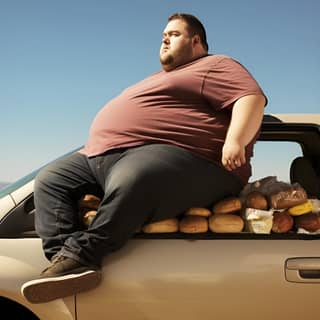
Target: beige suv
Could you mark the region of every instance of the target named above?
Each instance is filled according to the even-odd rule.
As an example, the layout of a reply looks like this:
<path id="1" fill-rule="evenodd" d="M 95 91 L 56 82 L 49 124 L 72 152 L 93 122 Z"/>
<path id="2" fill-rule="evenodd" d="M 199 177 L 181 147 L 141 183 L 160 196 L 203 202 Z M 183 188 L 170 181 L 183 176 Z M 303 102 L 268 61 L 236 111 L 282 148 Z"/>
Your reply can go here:
<path id="1" fill-rule="evenodd" d="M 65 319 L 152 320 L 180 320 L 244 319 L 248 320 L 283 319 L 297 320 L 318 318 L 318 306 L 320 294 L 320 237 L 317 233 L 308 234 L 293 232 L 282 234 L 257 234 L 245 232 L 229 234 L 211 232 L 187 234 L 181 232 L 149 234 L 137 233 L 124 248 L 105 259 L 102 284 L 96 289 L 77 295 L 43 304 L 30 304 L 21 296 L 20 287 L 24 282 L 37 276 L 48 263 L 42 252 L 41 243 L 34 230 L 33 180 L 35 172 L 0 191 L 0 299 L 1 313 L 11 319 L 46 319 L 61 320 Z M 258 142 L 268 142 L 271 148 L 262 157 L 264 161 L 257 170 L 263 174 L 263 169 L 268 166 L 272 172 L 265 172 L 265 175 L 274 174 L 274 170 L 286 170 L 291 174 L 291 178 L 302 184 L 313 197 L 319 197 L 320 179 L 320 115 L 301 115 L 271 115 L 265 116 L 261 135 Z M 308 161 L 310 167 L 290 168 L 295 159 L 289 159 L 285 168 L 281 169 L 281 158 L 286 156 L 286 152 L 276 152 L 272 146 L 280 142 L 294 143 L 299 146 L 301 153 L 300 157 Z"/>

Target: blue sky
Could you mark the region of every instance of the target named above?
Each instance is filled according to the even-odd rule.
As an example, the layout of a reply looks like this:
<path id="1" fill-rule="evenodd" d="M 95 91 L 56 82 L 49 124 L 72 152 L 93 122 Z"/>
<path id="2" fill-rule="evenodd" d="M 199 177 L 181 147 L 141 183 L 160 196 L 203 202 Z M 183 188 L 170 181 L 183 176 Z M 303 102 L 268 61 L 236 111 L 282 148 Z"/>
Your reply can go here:
<path id="1" fill-rule="evenodd" d="M 220 53 L 229 55 L 237 59 L 247 67 L 258 81 L 269 98 L 268 113 L 319 113 L 320 89 L 320 2 L 316 0 L 271 0 L 265 1 L 253 0 L 163 1 L 141 0 L 134 1 L 78 0 L 57 0 L 53 1 L 39 0 L 1 0 L 0 5 L 0 37 L 1 41 L 0 60 L 0 130 L 1 136 L 0 181 L 13 181 L 61 155 L 85 143 L 91 122 L 100 108 L 126 87 L 160 69 L 158 55 L 162 32 L 168 16 L 176 12 L 184 12 L 196 15 L 203 23 L 207 30 L 210 53 Z"/>

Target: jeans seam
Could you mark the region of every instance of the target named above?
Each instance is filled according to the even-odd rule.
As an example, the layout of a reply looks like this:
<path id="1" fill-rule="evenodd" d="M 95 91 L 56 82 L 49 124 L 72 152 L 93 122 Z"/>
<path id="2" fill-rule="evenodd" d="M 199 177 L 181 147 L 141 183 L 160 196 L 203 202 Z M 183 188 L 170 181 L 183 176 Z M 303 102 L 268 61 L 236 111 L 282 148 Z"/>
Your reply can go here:
<path id="1" fill-rule="evenodd" d="M 60 220 L 59 210 L 61 206 L 61 200 L 57 199 L 56 202 L 56 209 L 54 211 L 55 217 L 57 228 L 59 233 L 58 234 L 58 238 L 60 242 L 61 247 L 63 247 L 64 243 L 62 239 L 61 225 Z"/>

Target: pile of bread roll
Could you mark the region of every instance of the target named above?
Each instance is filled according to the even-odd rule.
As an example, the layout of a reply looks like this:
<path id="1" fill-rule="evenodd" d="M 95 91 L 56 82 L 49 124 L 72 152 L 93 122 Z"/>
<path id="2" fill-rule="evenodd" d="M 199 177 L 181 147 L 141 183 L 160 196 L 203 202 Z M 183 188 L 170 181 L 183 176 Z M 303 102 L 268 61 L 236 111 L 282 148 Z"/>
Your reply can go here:
<path id="1" fill-rule="evenodd" d="M 192 234 L 209 232 L 220 233 L 238 233 L 242 232 L 259 233 L 283 233 L 303 231 L 304 233 L 320 231 L 320 215 L 319 200 L 314 200 L 308 199 L 306 192 L 300 187 L 291 187 L 287 189 L 268 194 L 264 194 L 256 189 L 248 193 L 243 197 L 229 197 L 219 201 L 210 208 L 191 208 L 178 217 L 151 223 L 144 225 L 139 232 L 148 233 L 170 233 L 179 232 Z M 84 226 L 88 227 L 94 218 L 100 203 L 100 199 L 94 195 L 86 194 L 79 200 L 80 218 Z"/>
<path id="2" fill-rule="evenodd" d="M 100 198 L 94 195 L 90 194 L 85 194 L 85 195 L 81 197 L 78 203 L 79 209 L 79 217 L 80 221 L 85 227 L 89 226 L 96 215 L 98 208 L 100 204 L 101 200 Z"/>
<path id="3" fill-rule="evenodd" d="M 246 221 L 247 231 L 257 233 L 276 233 L 299 232 L 308 233 L 320 231 L 320 211 L 318 199 L 309 199 L 305 190 L 298 184 L 290 185 L 282 182 L 275 181 L 265 189 L 251 188 L 251 192 L 246 194 L 245 199 L 245 207 L 243 210 L 243 215 Z"/>

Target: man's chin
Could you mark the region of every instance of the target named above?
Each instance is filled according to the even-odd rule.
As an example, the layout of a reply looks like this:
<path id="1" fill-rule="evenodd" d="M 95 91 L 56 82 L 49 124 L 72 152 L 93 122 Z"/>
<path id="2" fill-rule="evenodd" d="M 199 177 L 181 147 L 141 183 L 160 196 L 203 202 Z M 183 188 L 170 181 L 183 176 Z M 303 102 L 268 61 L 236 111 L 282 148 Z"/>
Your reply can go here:
<path id="1" fill-rule="evenodd" d="M 174 57 L 170 54 L 163 54 L 161 55 L 160 56 L 160 62 L 163 66 L 164 65 L 172 64 L 174 60 Z"/>
<path id="2" fill-rule="evenodd" d="M 172 55 L 164 55 L 160 56 L 160 62 L 162 66 L 163 69 L 167 71 L 171 70 L 172 68 L 173 70 L 173 65 L 174 59 Z"/>

